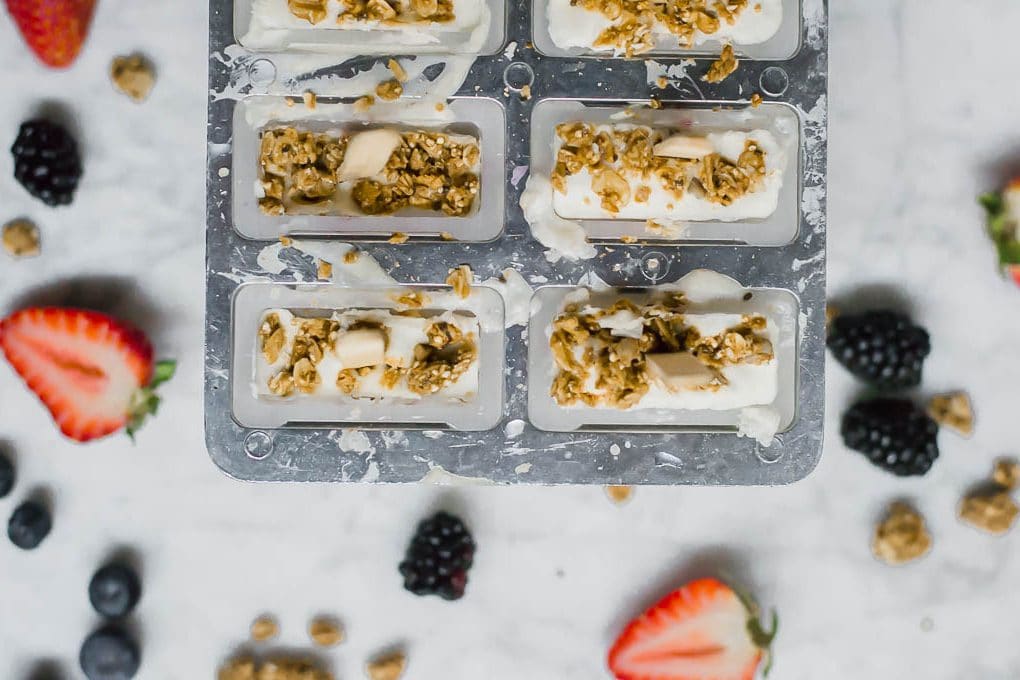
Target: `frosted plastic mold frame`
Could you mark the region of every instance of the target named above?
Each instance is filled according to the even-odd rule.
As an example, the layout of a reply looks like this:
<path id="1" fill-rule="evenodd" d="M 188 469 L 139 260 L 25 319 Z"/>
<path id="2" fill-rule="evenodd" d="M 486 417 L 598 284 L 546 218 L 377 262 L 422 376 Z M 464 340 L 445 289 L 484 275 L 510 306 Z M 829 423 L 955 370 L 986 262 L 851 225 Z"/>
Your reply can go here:
<path id="1" fill-rule="evenodd" d="M 704 52 L 666 57 L 654 54 L 635 59 L 559 57 L 540 52 L 530 2 L 506 5 L 506 37 L 490 55 L 475 58 L 456 96 L 495 98 L 506 114 L 503 214 L 481 213 L 501 226 L 495 239 L 483 242 L 444 242 L 422 237 L 398 246 L 365 237 L 343 237 L 374 257 L 400 284 L 441 286 L 450 267 L 468 263 L 481 281 L 511 266 L 536 287 L 586 285 L 600 280 L 613 287 L 638 288 L 673 282 L 694 269 L 706 268 L 731 276 L 749 288 L 785 291 L 798 303 L 796 418 L 768 449 L 731 431 L 639 431 L 614 428 L 569 432 L 544 432 L 528 422 L 528 349 L 531 333 L 519 325 L 506 329 L 501 415 L 495 427 L 476 431 L 414 429 L 389 424 L 360 430 L 352 448 L 350 424 L 333 422 L 293 427 L 244 427 L 234 418 L 232 408 L 234 293 L 242 284 L 257 281 L 287 284 L 315 280 L 316 262 L 297 253 L 288 253 L 283 271 L 265 271 L 257 259 L 269 242 L 245 238 L 234 214 L 234 122 L 237 103 L 252 94 L 300 97 L 312 81 L 319 97 L 351 97 L 345 80 L 385 62 L 386 56 L 308 60 L 307 54 L 252 52 L 235 43 L 232 4 L 229 0 L 210 0 L 210 78 L 207 230 L 206 439 L 213 463 L 235 478 L 254 481 L 411 482 L 425 479 L 459 483 L 778 485 L 800 480 L 814 469 L 821 455 L 824 405 L 824 346 L 826 191 L 827 0 L 801 0 L 796 53 L 756 56 L 748 49 L 736 74 L 716 85 L 701 80 L 713 57 Z M 659 100 L 663 110 L 745 110 L 753 93 L 796 114 L 799 140 L 796 223 L 781 244 L 738 245 L 734 242 L 595 242 L 596 256 L 590 260 L 549 262 L 524 219 L 518 203 L 531 161 L 531 120 L 545 100 L 575 100 L 599 107 L 623 108 Z M 667 74 L 668 86 L 661 90 L 654 82 L 659 74 Z M 530 99 L 519 96 L 523 84 L 531 85 Z M 397 48 L 404 59 L 413 49 Z"/>

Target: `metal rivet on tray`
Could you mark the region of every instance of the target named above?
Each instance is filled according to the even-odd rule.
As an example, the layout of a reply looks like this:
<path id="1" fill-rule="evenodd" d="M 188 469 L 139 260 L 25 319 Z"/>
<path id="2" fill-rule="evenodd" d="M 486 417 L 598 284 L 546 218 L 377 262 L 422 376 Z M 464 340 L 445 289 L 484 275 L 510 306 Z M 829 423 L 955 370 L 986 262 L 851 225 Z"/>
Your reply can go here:
<path id="1" fill-rule="evenodd" d="M 777 436 L 771 447 L 765 447 L 760 444 L 756 444 L 755 453 L 758 459 L 763 463 L 769 465 L 779 462 L 783 455 L 783 448 L 781 438 Z"/>
<path id="2" fill-rule="evenodd" d="M 660 252 L 650 252 L 643 257 L 641 261 L 641 272 L 652 283 L 662 280 L 667 274 L 670 268 L 670 262 L 667 256 Z"/>
<path id="3" fill-rule="evenodd" d="M 520 91 L 526 86 L 530 87 L 533 83 L 535 78 L 534 72 L 531 66 L 523 62 L 513 62 L 506 67 L 503 76 L 506 86 L 513 91 Z"/>
<path id="4" fill-rule="evenodd" d="M 261 431 L 253 431 L 244 439 L 244 448 L 247 455 L 254 460 L 261 460 L 266 458 L 272 453 L 274 446 L 273 440 L 268 433 Z"/>
<path id="5" fill-rule="evenodd" d="M 254 87 L 267 88 L 276 80 L 277 74 L 277 70 L 275 65 L 272 61 L 262 58 L 254 61 L 249 65 L 248 72 L 250 81 Z"/>
<path id="6" fill-rule="evenodd" d="M 772 66 L 765 69 L 760 76 L 759 82 L 761 90 L 767 95 L 774 97 L 778 97 L 785 93 L 789 86 L 789 77 L 785 70 L 776 66 Z"/>

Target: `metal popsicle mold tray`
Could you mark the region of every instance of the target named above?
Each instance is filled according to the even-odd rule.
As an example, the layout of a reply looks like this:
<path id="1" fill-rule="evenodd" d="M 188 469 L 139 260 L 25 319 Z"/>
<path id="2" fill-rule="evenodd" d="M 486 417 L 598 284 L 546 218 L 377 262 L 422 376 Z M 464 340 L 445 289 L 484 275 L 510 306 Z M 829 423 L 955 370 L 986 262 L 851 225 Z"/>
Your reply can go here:
<path id="1" fill-rule="evenodd" d="M 369 32 L 356 38 L 361 57 L 336 53 L 337 31 L 285 37 L 284 49 L 246 48 L 239 43 L 253 0 L 211 0 L 207 193 L 207 313 L 205 371 L 205 428 L 210 457 L 227 475 L 250 481 L 392 482 L 580 484 L 779 485 L 801 480 L 815 468 L 822 451 L 824 396 L 827 86 L 827 0 L 784 0 L 783 24 L 772 41 L 737 51 L 741 66 L 721 84 L 700 79 L 722 48 L 716 42 L 689 51 L 664 48 L 630 59 L 554 47 L 547 27 L 547 0 L 513 3 L 487 0 L 492 22 L 465 58 L 464 40 L 444 38 L 429 48 L 403 48 Z M 732 417 L 631 418 L 629 424 L 577 423 L 542 412 L 534 425 L 528 411 L 552 401 L 531 390 L 548 388 L 528 370 L 548 363 L 533 343 L 548 344 L 544 328 L 516 325 L 487 340 L 477 411 L 459 424 L 422 422 L 406 417 L 356 417 L 359 409 L 313 409 L 314 417 L 289 420 L 285 411 L 253 400 L 251 370 L 258 313 L 282 300 L 306 309 L 381 296 L 383 291 L 344 290 L 333 284 L 314 284 L 316 263 L 296 253 L 281 257 L 282 266 L 266 268 L 259 254 L 285 234 L 351 244 L 375 259 L 400 285 L 442 288 L 450 268 L 467 263 L 481 280 L 513 267 L 533 286 L 537 298 L 561 299 L 562 288 L 599 280 L 626 293 L 668 284 L 697 269 L 715 270 L 793 309 L 792 336 L 781 395 L 782 428 L 770 447 L 737 435 Z M 396 215 L 385 218 L 268 218 L 258 211 L 253 193 L 257 132 L 245 122 L 245 109 L 268 97 L 299 99 L 309 89 L 341 110 L 364 94 L 351 85 L 367 72 L 383 68 L 391 55 L 418 66 L 425 91 L 448 74 L 462 84 L 446 101 L 455 123 L 479 137 L 481 189 L 478 210 L 462 218 Z M 638 242 L 628 243 L 628 223 L 593 220 L 583 226 L 597 253 L 592 259 L 548 261 L 545 247 L 534 239 L 519 204 L 528 171 L 550 163 L 548 139 L 558 111 L 580 120 L 605 121 L 626 108 L 629 122 L 762 120 L 783 125 L 793 144 L 778 209 L 770 219 L 737 225 L 718 222 L 697 225 L 678 239 L 658 239 L 634 230 Z M 397 231 L 412 236 L 406 244 L 389 244 L 385 238 Z M 351 120 L 320 121 L 323 128 L 344 128 Z M 412 81 L 404 91 L 409 100 L 421 95 Z M 502 345 L 503 355 L 494 366 L 491 354 Z M 749 107 L 756 92 L 764 104 Z M 457 240 L 437 238 L 444 231 Z"/>

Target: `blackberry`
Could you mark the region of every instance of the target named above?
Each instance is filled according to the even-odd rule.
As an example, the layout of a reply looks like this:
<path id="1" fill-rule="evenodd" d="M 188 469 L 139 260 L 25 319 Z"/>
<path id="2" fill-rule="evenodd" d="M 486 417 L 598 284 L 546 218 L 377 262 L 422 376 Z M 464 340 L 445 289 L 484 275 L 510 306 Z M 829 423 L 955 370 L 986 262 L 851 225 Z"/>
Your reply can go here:
<path id="1" fill-rule="evenodd" d="M 10 459 L 0 452 L 0 498 L 7 496 L 13 488 L 15 483 L 16 477 L 14 466 Z"/>
<path id="2" fill-rule="evenodd" d="M 841 435 L 846 446 L 862 453 L 874 464 L 898 476 L 919 476 L 927 473 L 939 455 L 937 440 L 938 424 L 910 401 L 898 399 L 880 398 L 855 404 L 842 418 Z"/>
<path id="3" fill-rule="evenodd" d="M 116 626 L 107 626 L 91 634 L 84 642 L 80 650 L 79 663 L 88 680 L 129 680 L 135 676 L 140 666 L 140 653 L 137 643 L 125 632 Z"/>
<path id="4" fill-rule="evenodd" d="M 444 512 L 440 512 L 419 524 L 399 570 L 403 576 L 405 589 L 417 595 L 437 594 L 447 600 L 457 600 L 463 596 L 466 588 L 468 571 L 472 565 L 476 546 L 468 530 L 459 518 Z"/>
<path id="5" fill-rule="evenodd" d="M 140 581 L 134 570 L 124 564 L 110 564 L 97 571 L 90 581 L 88 592 L 90 601 L 94 609 L 100 614 L 108 618 L 119 618 L 125 616 L 133 610 L 141 596 L 141 588 Z"/>
<path id="6" fill-rule="evenodd" d="M 15 509 L 8 523 L 8 537 L 15 546 L 25 550 L 31 550 L 37 547 L 50 532 L 52 525 L 50 513 L 43 505 L 33 501 L 26 501 Z"/>
<path id="7" fill-rule="evenodd" d="M 76 141 L 66 129 L 55 123 L 41 119 L 33 119 L 22 124 L 18 136 L 11 149 L 14 158 L 15 178 L 31 195 L 51 206 L 70 205 L 82 174 L 82 166 Z"/>
<path id="8" fill-rule="evenodd" d="M 827 343 L 835 358 L 854 375 L 878 388 L 892 390 L 920 385 L 923 363 L 931 350 L 928 333 L 924 329 L 914 325 L 906 315 L 887 310 L 873 310 L 861 314 L 836 317 L 830 326 Z"/>

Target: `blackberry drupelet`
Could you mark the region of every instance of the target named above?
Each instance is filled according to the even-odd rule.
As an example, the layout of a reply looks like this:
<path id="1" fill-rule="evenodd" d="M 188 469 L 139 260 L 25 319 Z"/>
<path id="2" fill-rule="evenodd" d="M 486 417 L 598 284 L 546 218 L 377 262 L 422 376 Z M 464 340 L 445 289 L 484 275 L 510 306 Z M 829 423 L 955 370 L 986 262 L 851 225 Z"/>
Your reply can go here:
<path id="1" fill-rule="evenodd" d="M 887 310 L 873 310 L 861 314 L 836 317 L 829 329 L 827 345 L 836 359 L 857 377 L 881 389 L 899 389 L 920 385 L 923 363 L 931 350 L 928 333 L 924 329 L 914 325 L 906 315 Z"/>
<path id="2" fill-rule="evenodd" d="M 420 523 L 399 569 L 404 578 L 404 588 L 417 595 L 437 594 L 447 600 L 457 600 L 464 595 L 467 582 L 467 573 L 472 565 L 476 546 L 468 530 L 460 519 L 445 512 L 440 512 Z"/>
<path id="3" fill-rule="evenodd" d="M 880 398 L 855 404 L 842 418 L 841 435 L 846 446 L 862 453 L 874 464 L 898 476 L 917 476 L 926 474 L 939 455 L 937 440 L 938 424 L 910 401 L 898 399 Z"/>
<path id="4" fill-rule="evenodd" d="M 50 206 L 67 205 L 71 203 L 82 174 L 82 166 L 76 141 L 65 128 L 55 123 L 41 119 L 33 119 L 22 124 L 18 136 L 11 149 L 14 158 L 15 178 L 32 195 Z"/>

